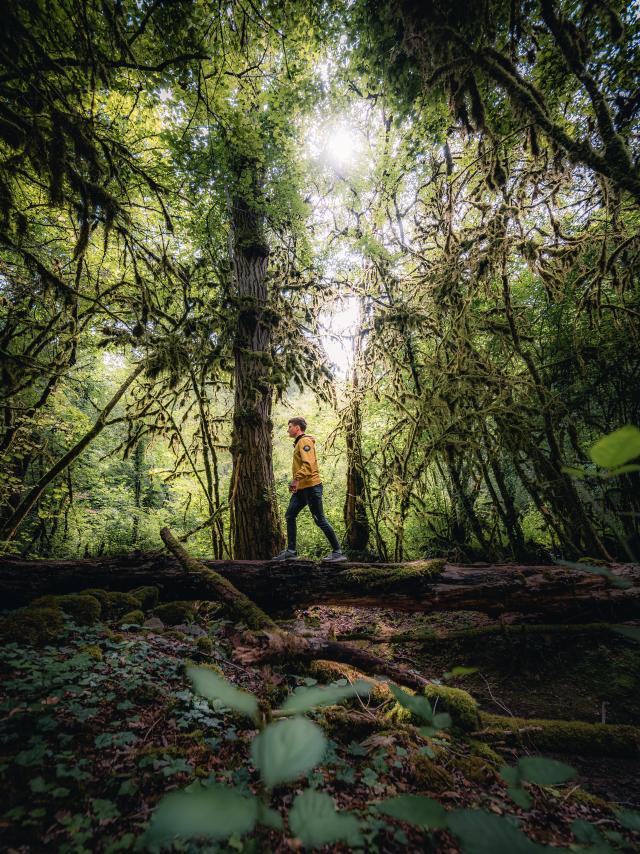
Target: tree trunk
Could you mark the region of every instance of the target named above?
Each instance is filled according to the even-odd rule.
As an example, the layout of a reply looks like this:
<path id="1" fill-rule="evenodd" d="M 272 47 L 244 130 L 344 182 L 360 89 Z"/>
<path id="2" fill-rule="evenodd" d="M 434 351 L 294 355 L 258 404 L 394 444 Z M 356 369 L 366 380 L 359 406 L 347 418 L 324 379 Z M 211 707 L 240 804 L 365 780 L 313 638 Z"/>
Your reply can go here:
<path id="1" fill-rule="evenodd" d="M 237 559 L 263 559 L 271 557 L 281 549 L 283 542 L 276 502 L 272 458 L 272 387 L 269 380 L 269 366 L 271 362 L 271 340 L 270 327 L 264 316 L 267 303 L 267 287 L 266 280 L 269 252 L 263 232 L 263 216 L 256 207 L 261 188 L 258 167 L 254 161 L 244 161 L 238 177 L 248 175 L 253 197 L 251 202 L 239 194 L 232 202 L 233 258 L 237 305 L 236 339 L 234 349 L 235 371 L 235 393 L 232 443 L 231 447 L 233 467 L 230 489 L 230 506 L 234 554 Z"/>
<path id="2" fill-rule="evenodd" d="M 267 613 L 277 614 L 318 604 L 358 607 L 382 607 L 408 612 L 424 612 L 454 610 L 477 610 L 497 617 L 509 612 L 541 616 L 550 621 L 633 618 L 640 614 L 640 564 L 612 565 L 613 574 L 633 582 L 627 590 L 614 587 L 597 575 L 557 566 L 495 565 L 463 565 L 447 564 L 439 571 L 440 561 L 402 564 L 358 564 L 326 565 L 300 560 L 281 563 L 254 561 L 216 561 L 202 560 L 202 564 L 223 576 Z M 187 575 L 173 558 L 160 553 L 138 554 L 105 559 L 29 561 L 11 558 L 0 559 L 0 600 L 8 607 L 20 606 L 39 595 L 73 592 L 94 587 L 116 590 L 128 590 L 141 585 L 156 584 L 160 589 L 163 600 L 184 599 L 216 600 L 209 586 L 196 575 Z"/>
<path id="3" fill-rule="evenodd" d="M 354 345 L 351 390 L 351 398 L 347 411 L 345 421 L 347 461 L 347 475 L 346 494 L 344 507 L 345 541 L 347 548 L 351 551 L 361 552 L 366 549 L 369 538 L 369 525 L 366 511 L 364 469 L 362 455 L 362 429 L 359 394 L 358 362 L 361 346 L 361 324 L 359 326 Z"/>

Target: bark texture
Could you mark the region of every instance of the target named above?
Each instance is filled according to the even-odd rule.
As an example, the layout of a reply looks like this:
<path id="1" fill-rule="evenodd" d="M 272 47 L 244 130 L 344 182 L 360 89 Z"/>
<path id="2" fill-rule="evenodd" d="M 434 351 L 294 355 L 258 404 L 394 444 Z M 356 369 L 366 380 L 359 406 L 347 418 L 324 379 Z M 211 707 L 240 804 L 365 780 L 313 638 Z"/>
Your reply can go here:
<path id="1" fill-rule="evenodd" d="M 232 447 L 233 467 L 230 490 L 230 506 L 234 556 L 239 559 L 269 559 L 281 549 L 283 542 L 276 502 L 272 458 L 272 387 L 269 381 L 269 367 L 271 363 L 271 328 L 265 316 L 268 295 L 266 277 L 270 250 L 263 235 L 262 214 L 239 195 L 233 201 L 233 264 L 236 290 L 237 312 L 236 339 L 234 349 L 234 376 L 235 390 Z M 256 163 L 249 161 L 239 165 L 239 174 L 247 176 L 254 191 L 254 198 L 260 198 L 260 180 Z"/>
<path id="2" fill-rule="evenodd" d="M 203 561 L 198 562 L 220 574 L 265 611 L 275 614 L 314 604 L 391 608 L 411 612 L 454 610 L 477 610 L 496 617 L 508 612 L 543 616 L 550 621 L 632 618 L 640 614 L 640 566 L 636 564 L 611 565 L 614 575 L 633 583 L 628 589 L 616 588 L 599 576 L 559 566 L 493 565 L 445 565 L 440 572 L 428 571 L 436 563 L 319 565 L 303 560 L 281 564 L 259 561 Z M 115 558 L 68 561 L 29 561 L 11 558 L 0 559 L 0 599 L 5 607 L 16 607 L 39 595 L 70 592 L 92 587 L 126 591 L 139 585 L 155 584 L 160 588 L 162 599 L 215 599 L 210 587 L 199 575 L 185 573 L 175 559 L 167 555 L 138 553 Z"/>

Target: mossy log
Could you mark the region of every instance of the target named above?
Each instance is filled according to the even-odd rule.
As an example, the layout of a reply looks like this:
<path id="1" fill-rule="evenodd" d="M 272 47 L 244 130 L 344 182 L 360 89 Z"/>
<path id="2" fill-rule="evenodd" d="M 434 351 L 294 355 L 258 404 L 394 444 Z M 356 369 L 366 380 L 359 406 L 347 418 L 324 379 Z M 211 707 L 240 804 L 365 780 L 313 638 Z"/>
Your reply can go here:
<path id="1" fill-rule="evenodd" d="M 188 574 L 201 578 L 206 583 L 208 593 L 221 602 L 235 618 L 245 623 L 250 629 L 263 631 L 261 637 L 254 636 L 247 647 L 236 649 L 236 657 L 245 664 L 254 665 L 267 661 L 294 658 L 300 660 L 330 659 L 356 666 L 365 673 L 386 676 L 403 685 L 414 688 L 421 688 L 428 684 L 428 680 L 358 648 L 317 638 L 307 639 L 282 630 L 269 615 L 256 605 L 244 594 L 238 591 L 230 581 L 189 554 L 172 535 L 168 528 L 163 528 L 161 532 L 162 539 Z"/>
<path id="2" fill-rule="evenodd" d="M 477 610 L 496 617 L 506 612 L 534 614 L 549 620 L 571 621 L 588 619 L 613 620 L 632 618 L 640 613 L 640 564 L 621 564 L 610 567 L 615 576 L 632 582 L 630 587 L 622 590 L 600 576 L 560 566 L 488 565 L 461 566 L 434 560 L 403 564 L 354 564 L 326 565 L 300 560 L 278 563 L 259 561 L 201 561 L 203 566 L 219 574 L 266 612 L 275 614 L 315 604 L 336 604 L 355 607 L 381 607 L 410 612 L 456 610 Z M 172 555 L 139 553 L 112 558 L 69 561 L 29 561 L 12 558 L 0 558 L 0 596 L 8 608 L 23 605 L 35 597 L 52 593 L 74 592 L 90 586 L 122 591 L 152 583 L 160 589 L 162 600 L 210 599 L 216 598 L 205 578 L 196 573 L 185 573 Z"/>
<path id="3" fill-rule="evenodd" d="M 502 716 L 480 712 L 481 728 L 474 736 L 493 743 L 497 741 L 538 751 L 542 751 L 583 755 L 617 756 L 625 758 L 637 758 L 640 754 L 640 728 L 634 726 L 588 723 L 580 721 L 571 721 L 536 719 Z"/>

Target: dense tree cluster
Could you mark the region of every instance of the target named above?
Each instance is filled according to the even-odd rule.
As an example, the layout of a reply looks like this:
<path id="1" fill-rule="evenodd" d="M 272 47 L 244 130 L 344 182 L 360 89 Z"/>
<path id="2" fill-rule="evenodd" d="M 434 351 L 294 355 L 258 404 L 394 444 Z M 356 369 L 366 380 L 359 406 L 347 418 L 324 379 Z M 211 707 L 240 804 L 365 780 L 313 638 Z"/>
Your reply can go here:
<path id="1" fill-rule="evenodd" d="M 639 423 L 638 372 L 639 26 L 634 10 L 622 2 L 543 0 L 420 3 L 401 0 L 341 2 L 78 2 L 31 0 L 3 9 L 0 54 L 0 349 L 2 369 L 0 518 L 5 549 L 27 555 L 149 547 L 166 521 L 213 557 L 269 558 L 281 542 L 272 453 L 273 405 L 301 388 L 337 406 L 347 483 L 332 484 L 336 510 L 344 504 L 346 544 L 355 552 L 373 551 L 384 559 L 450 554 L 464 559 L 533 558 L 550 549 L 565 556 L 626 557 L 638 552 L 638 473 L 606 478 L 586 456 L 592 442 L 624 424 Z M 320 317 L 337 295 L 360 305 L 349 376 L 332 378 L 320 335 Z M 307 140 L 332 122 L 349 124 L 360 148 L 354 162 L 343 166 L 309 154 Z M 127 507 L 106 536 L 91 514 L 104 518 Z"/>

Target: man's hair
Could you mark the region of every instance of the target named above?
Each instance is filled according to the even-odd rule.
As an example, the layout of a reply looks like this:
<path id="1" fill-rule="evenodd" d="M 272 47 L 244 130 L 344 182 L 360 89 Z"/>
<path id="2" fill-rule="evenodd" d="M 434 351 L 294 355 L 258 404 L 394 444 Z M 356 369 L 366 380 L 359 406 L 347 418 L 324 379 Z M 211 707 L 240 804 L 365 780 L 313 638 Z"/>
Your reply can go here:
<path id="1" fill-rule="evenodd" d="M 299 426 L 303 432 L 306 431 L 307 423 L 305 419 L 301 417 L 296 417 L 289 419 L 288 424 L 289 425 L 293 424 Z"/>

